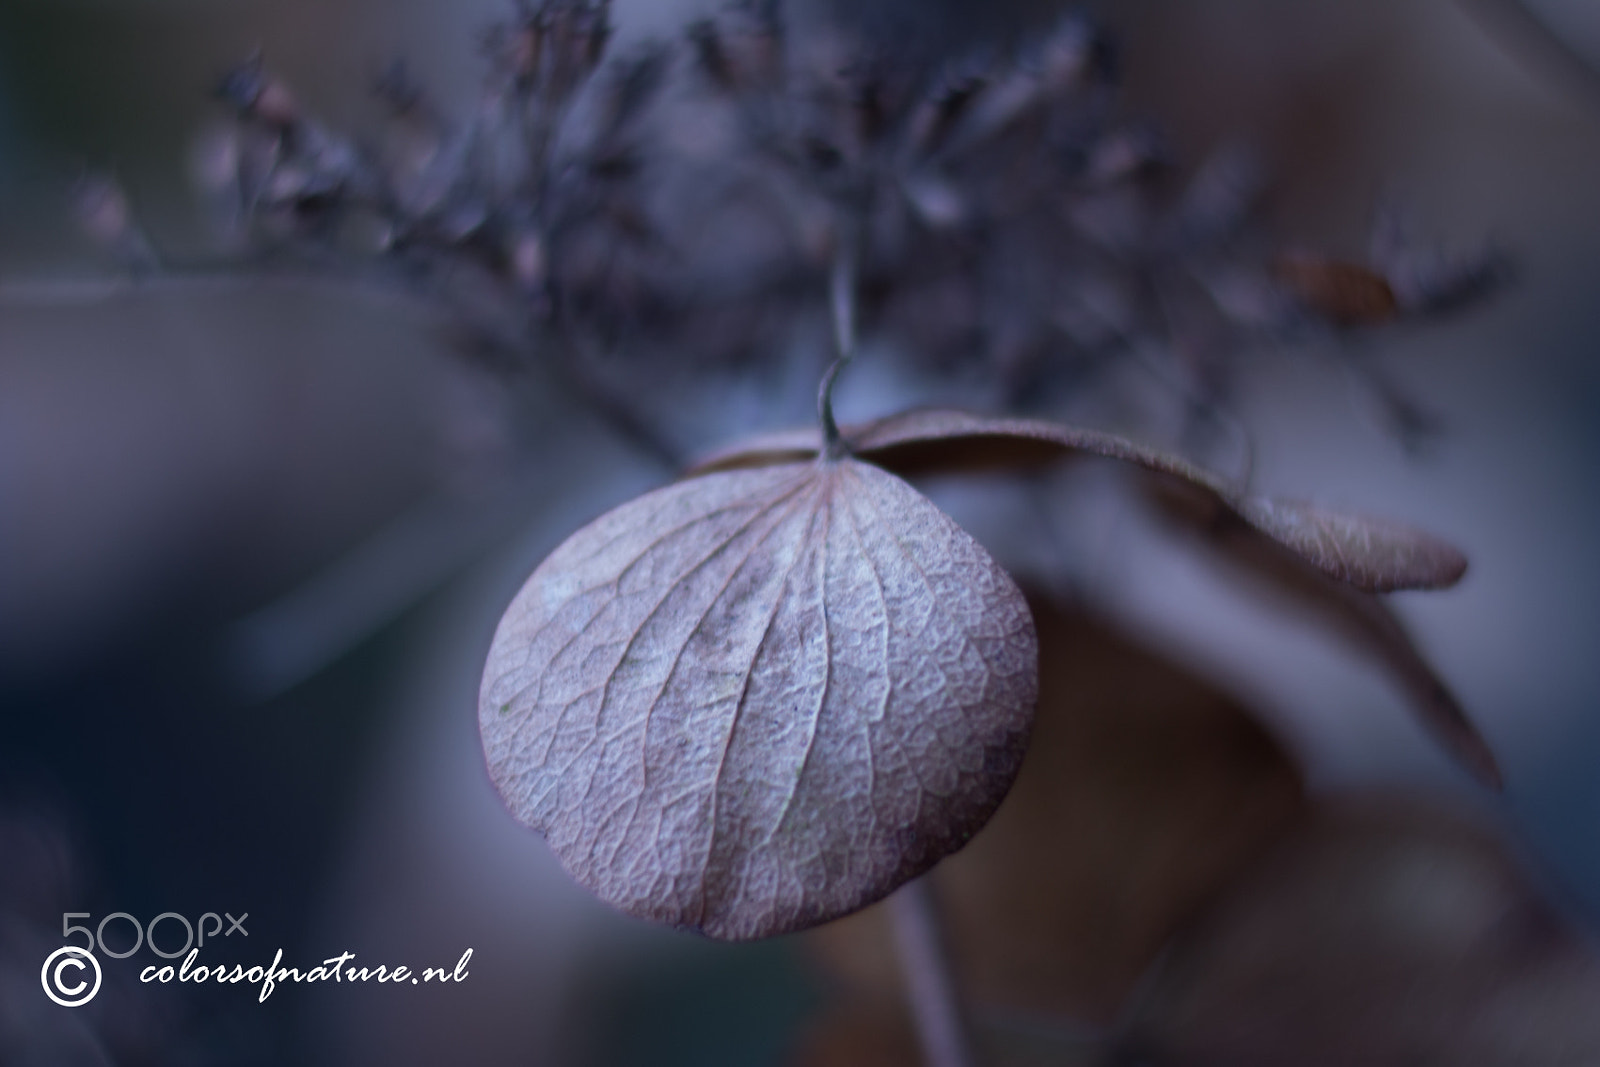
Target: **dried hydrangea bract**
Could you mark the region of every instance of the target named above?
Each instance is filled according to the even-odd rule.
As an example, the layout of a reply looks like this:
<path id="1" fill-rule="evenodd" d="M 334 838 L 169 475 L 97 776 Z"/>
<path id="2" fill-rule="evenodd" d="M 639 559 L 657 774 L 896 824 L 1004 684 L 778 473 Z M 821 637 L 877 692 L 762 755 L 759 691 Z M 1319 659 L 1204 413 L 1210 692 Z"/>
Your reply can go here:
<path id="1" fill-rule="evenodd" d="M 1307 503 L 1243 495 L 1225 479 L 1178 457 L 1110 434 L 1044 420 L 989 417 L 951 410 L 922 410 L 893 415 L 842 430 L 854 454 L 904 477 L 979 469 L 1013 468 L 1079 454 L 1118 459 L 1153 473 L 1175 512 L 1205 530 L 1238 564 L 1313 605 L 1376 658 L 1401 682 L 1421 723 L 1485 786 L 1502 789 L 1503 778 L 1493 751 L 1378 594 L 1404 590 L 1448 588 L 1462 578 L 1468 561 L 1457 548 L 1431 534 L 1393 521 L 1326 510 Z M 801 459 L 818 452 L 821 434 L 810 427 L 757 436 L 700 460 L 693 472 L 732 470 Z"/>
<path id="2" fill-rule="evenodd" d="M 632 914 L 730 940 L 794 931 L 845 914 L 875 901 L 959 847 L 986 822 L 1009 788 L 1021 763 L 1037 699 L 1037 643 L 1030 611 L 1015 584 L 975 541 L 925 498 L 891 474 L 849 457 L 710 474 L 668 486 L 621 506 L 573 535 L 538 567 L 507 610 L 492 643 L 481 692 L 480 723 L 491 776 L 513 813 L 544 835 L 571 875 L 603 899 Z"/>
<path id="3" fill-rule="evenodd" d="M 894 415 L 843 430 L 856 454 L 903 476 L 975 468 L 1013 467 L 1079 453 L 1123 460 L 1173 480 L 1214 510 L 1229 514 L 1263 537 L 1329 577 L 1370 592 L 1446 588 L 1464 575 L 1468 560 L 1455 547 L 1423 531 L 1393 521 L 1328 511 L 1306 503 L 1240 496 L 1221 477 L 1176 456 L 1107 433 L 1036 419 L 986 417 L 958 411 L 924 410 Z M 708 456 L 693 468 L 698 472 L 738 468 L 815 454 L 821 438 L 815 429 L 795 429 L 758 437 Z"/>

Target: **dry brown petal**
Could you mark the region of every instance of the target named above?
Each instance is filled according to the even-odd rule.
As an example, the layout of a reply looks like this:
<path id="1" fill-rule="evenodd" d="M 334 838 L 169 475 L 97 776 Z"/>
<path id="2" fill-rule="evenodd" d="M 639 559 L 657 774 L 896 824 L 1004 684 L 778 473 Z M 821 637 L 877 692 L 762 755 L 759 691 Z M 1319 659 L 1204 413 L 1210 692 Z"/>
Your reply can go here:
<path id="1" fill-rule="evenodd" d="M 1040 704 L 1026 762 L 1006 802 L 973 844 L 939 865 L 930 877 L 942 911 L 947 941 L 975 1021 L 1018 1012 L 1037 1019 L 1111 1021 L 1174 930 L 1269 848 L 1304 814 L 1300 769 L 1247 709 L 1198 678 L 1090 620 L 1036 599 L 1031 602 L 1040 644 Z M 880 905 L 813 932 L 807 939 L 831 971 L 855 989 L 891 993 L 900 983 L 885 907 Z"/>
<path id="2" fill-rule="evenodd" d="M 1177 945 L 1127 1034 L 1128 1062 L 1168 1065 L 1351 1065 L 1470 1064 L 1479 1067 L 1519 1064 L 1586 1064 L 1600 1061 L 1600 960 L 1539 896 L 1496 838 L 1458 816 L 1411 800 L 1373 799 L 1325 808 L 1298 830 Z"/>
<path id="3" fill-rule="evenodd" d="M 1310 601 L 1352 635 L 1403 683 L 1423 723 L 1484 783 L 1499 789 L 1502 777 L 1492 751 L 1385 604 L 1370 594 L 1409 589 L 1446 588 L 1460 579 L 1468 564 L 1463 554 L 1448 543 L 1404 524 L 1324 510 L 1306 503 L 1239 496 L 1224 478 L 1177 457 L 1112 435 L 1042 420 L 993 418 L 953 411 L 932 410 L 903 413 L 843 429 L 856 455 L 902 476 L 1025 466 L 1080 453 L 1126 461 L 1155 474 L 1159 497 L 1171 513 L 1200 528 L 1250 570 Z M 802 429 L 768 434 L 703 459 L 690 474 L 791 460 L 816 453 L 819 433 Z"/>
<path id="4" fill-rule="evenodd" d="M 1467 558 L 1454 546 L 1415 528 L 1386 519 L 1327 511 L 1305 502 L 1256 498 L 1239 501 L 1238 510 L 1247 523 L 1332 578 L 1368 592 L 1388 592 L 1406 588 L 1444 588 L 1456 583 L 1467 569 Z"/>
<path id="5" fill-rule="evenodd" d="M 573 535 L 537 568 L 505 614 L 491 647 L 481 695 L 480 722 L 491 775 L 514 814 L 544 835 L 571 875 L 614 906 L 644 917 L 730 939 L 769 936 L 829 920 L 876 900 L 960 846 L 989 819 L 1020 766 L 1037 695 L 1037 645 L 1027 604 L 1006 573 L 942 512 L 896 477 L 851 458 L 721 473 L 669 486 L 623 505 Z"/>
<path id="6" fill-rule="evenodd" d="M 1279 283 L 1310 311 L 1341 327 L 1379 324 L 1394 318 L 1400 308 L 1395 293 L 1385 276 L 1365 266 L 1311 255 L 1291 254 L 1280 257 L 1273 265 L 1273 273 Z"/>

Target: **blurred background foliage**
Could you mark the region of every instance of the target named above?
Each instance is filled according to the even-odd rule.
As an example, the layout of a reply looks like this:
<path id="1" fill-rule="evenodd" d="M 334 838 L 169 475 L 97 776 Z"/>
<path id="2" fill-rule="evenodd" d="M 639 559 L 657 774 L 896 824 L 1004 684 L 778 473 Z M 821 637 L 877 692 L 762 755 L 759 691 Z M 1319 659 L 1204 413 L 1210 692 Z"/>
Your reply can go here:
<path id="1" fill-rule="evenodd" d="M 5 1063 L 886 1063 L 916 1055 L 881 917 L 870 911 L 805 936 L 732 947 L 646 927 L 595 904 L 501 808 L 485 776 L 475 727 L 477 676 L 494 622 L 520 580 L 566 533 L 672 472 L 537 366 L 511 386 L 404 291 L 284 276 L 113 284 L 119 267 L 73 220 L 84 174 L 112 171 L 163 253 L 183 262 L 230 257 L 191 179 L 219 77 L 257 46 L 317 119 L 344 130 L 378 126 L 373 79 L 400 55 L 446 107 L 470 107 L 482 74 L 476 43 L 499 3 L 10 0 L 0 11 L 0 812 L 0 1058 Z M 1600 93 L 1574 56 L 1600 61 L 1600 13 L 1582 0 L 1527 2 L 1560 49 L 1487 0 L 1120 2 L 1091 9 L 1117 43 L 1118 119 L 1149 124 L 1184 177 L 1223 144 L 1251 142 L 1270 172 L 1262 222 L 1279 246 L 1362 261 L 1378 206 L 1395 202 L 1446 246 L 1506 249 L 1516 280 L 1487 304 L 1443 319 L 1259 343 L 1231 356 L 1227 417 L 1249 432 L 1258 487 L 1419 522 L 1464 546 L 1473 566 L 1455 591 L 1396 597 L 1397 609 L 1498 750 L 1510 784 L 1503 798 L 1484 797 L 1426 743 L 1391 685 L 1344 643 L 1156 522 L 1114 474 L 1093 463 L 1016 481 L 949 479 L 929 491 L 1033 589 L 1046 647 L 1039 742 L 996 823 L 933 878 L 983 1062 L 1570 1063 L 1600 1059 L 1589 943 L 1600 915 L 1600 498 L 1600 302 Z M 139 985 L 134 963 L 107 961 L 107 990 L 74 1014 L 45 1003 L 33 978 L 64 911 L 199 912 L 250 911 L 250 953 L 313 962 L 349 949 L 370 963 L 448 964 L 473 947 L 472 978 L 459 988 L 287 987 L 260 1005 L 244 990 Z M 771 359 L 662 387 L 683 449 L 809 419 L 819 361 L 800 333 Z M 888 49 L 927 49 L 1049 24 L 1043 3 L 961 4 L 808 7 Z M 1000 403 L 989 383 L 922 362 L 868 353 L 841 384 L 841 415 L 862 418 L 928 400 Z M 1051 413 L 1174 439 L 1172 383 L 1131 360 Z M 1420 447 L 1405 448 L 1350 361 L 1374 362 L 1439 424 Z M 619 44 L 676 34 L 699 10 L 684 2 L 617 2 Z M 1235 440 L 1222 433 L 1202 458 L 1227 466 Z"/>

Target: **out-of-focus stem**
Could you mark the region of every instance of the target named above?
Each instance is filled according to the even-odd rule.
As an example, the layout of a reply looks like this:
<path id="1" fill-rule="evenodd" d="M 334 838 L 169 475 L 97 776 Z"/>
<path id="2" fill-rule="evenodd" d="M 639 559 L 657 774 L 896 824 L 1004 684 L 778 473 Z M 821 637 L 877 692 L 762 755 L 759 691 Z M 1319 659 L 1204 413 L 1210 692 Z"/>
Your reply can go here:
<path id="1" fill-rule="evenodd" d="M 926 878 L 919 878 L 905 885 L 887 900 L 897 953 L 905 980 L 919 1037 L 928 1067 L 973 1067 L 971 1047 L 955 992 L 953 975 L 940 930 L 938 917 Z"/>
<path id="2" fill-rule="evenodd" d="M 854 355 L 856 340 L 857 240 L 852 232 L 841 233 L 830 276 L 830 309 L 834 335 L 835 354 L 837 359 L 848 360 Z"/>
<path id="3" fill-rule="evenodd" d="M 557 357 L 549 362 L 552 377 L 594 412 L 623 440 L 658 463 L 671 474 L 679 473 L 687 464 L 687 458 L 678 447 L 657 429 L 654 424 L 636 405 L 627 393 L 610 385 L 594 367 L 595 355 L 579 332 L 563 316 L 556 337 Z"/>

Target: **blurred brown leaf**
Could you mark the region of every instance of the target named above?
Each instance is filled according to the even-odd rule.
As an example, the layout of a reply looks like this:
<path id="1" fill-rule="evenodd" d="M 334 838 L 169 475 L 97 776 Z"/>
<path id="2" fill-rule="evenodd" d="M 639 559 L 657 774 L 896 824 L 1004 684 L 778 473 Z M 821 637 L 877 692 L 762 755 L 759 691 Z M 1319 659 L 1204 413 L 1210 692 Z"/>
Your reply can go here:
<path id="1" fill-rule="evenodd" d="M 1130 1030 L 1126 1045 L 1139 1062 L 1156 1064 L 1303 1065 L 1572 1064 L 1600 1062 L 1600 964 L 1533 888 L 1495 836 L 1454 814 L 1415 802 L 1385 798 L 1327 806 L 1286 841 L 1177 947 Z"/>
<path id="2" fill-rule="evenodd" d="M 979 1020 L 1017 1014 L 1107 1022 L 1115 1014 L 1176 926 L 1280 835 L 1298 816 L 1304 804 L 1298 770 L 1277 743 L 1231 698 L 1091 620 L 1033 601 L 1041 649 L 1040 707 L 1027 759 L 1008 800 L 973 844 L 940 864 L 931 877 L 943 905 L 948 939 L 962 985 Z M 890 991 L 900 984 L 886 916 L 881 905 L 813 932 L 811 942 L 829 969 L 854 986 Z"/>
<path id="3" fill-rule="evenodd" d="M 517 817 L 544 834 L 572 876 L 610 903 L 632 914 L 730 939 L 763 937 L 826 921 L 878 899 L 961 845 L 989 819 L 1020 767 L 1037 694 L 1037 645 L 1025 600 L 1005 572 L 949 518 L 896 477 L 846 458 L 716 474 L 663 488 L 616 509 L 576 533 L 539 566 L 504 615 L 485 668 L 479 716 L 492 778 Z"/>

